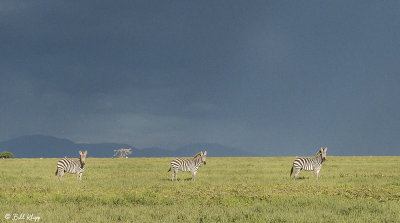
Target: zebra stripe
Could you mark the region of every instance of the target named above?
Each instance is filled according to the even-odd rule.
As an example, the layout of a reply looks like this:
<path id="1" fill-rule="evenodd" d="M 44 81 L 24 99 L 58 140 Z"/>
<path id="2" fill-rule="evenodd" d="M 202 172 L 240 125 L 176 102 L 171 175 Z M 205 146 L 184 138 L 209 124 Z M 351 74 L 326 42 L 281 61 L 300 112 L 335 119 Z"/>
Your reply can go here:
<path id="1" fill-rule="evenodd" d="M 176 158 L 170 162 L 171 167 L 168 171 L 168 172 L 171 171 L 171 168 L 175 170 L 174 171 L 172 176 L 172 180 L 177 179 L 178 171 L 180 170 L 184 172 L 191 172 L 192 174 L 192 179 L 195 180 L 196 175 L 201 163 L 205 163 L 203 164 L 206 165 L 206 159 L 207 151 L 203 152 L 205 153 L 201 152 L 197 153 L 194 157 L 189 159 L 187 158 Z"/>
<path id="2" fill-rule="evenodd" d="M 83 151 L 79 151 L 80 157 L 78 160 L 74 160 L 66 158 L 62 159 L 57 162 L 57 169 L 55 173 L 56 177 L 59 172 L 59 174 L 58 178 L 60 182 L 64 174 L 66 171 L 66 173 L 77 174 L 77 180 L 81 180 L 82 175 L 84 171 L 85 160 L 87 152 L 87 151 L 81 152 Z"/>
<path id="3" fill-rule="evenodd" d="M 314 158 L 298 158 L 294 160 L 291 171 L 290 176 L 290 178 L 293 172 L 293 169 L 295 169 L 294 174 L 294 179 L 296 179 L 301 170 L 310 171 L 314 171 L 314 176 L 315 174 L 316 179 L 318 179 L 319 173 L 322 167 L 322 163 L 326 160 L 326 155 L 327 147 L 324 148 L 326 149 L 322 148 L 316 153 L 316 157 Z"/>

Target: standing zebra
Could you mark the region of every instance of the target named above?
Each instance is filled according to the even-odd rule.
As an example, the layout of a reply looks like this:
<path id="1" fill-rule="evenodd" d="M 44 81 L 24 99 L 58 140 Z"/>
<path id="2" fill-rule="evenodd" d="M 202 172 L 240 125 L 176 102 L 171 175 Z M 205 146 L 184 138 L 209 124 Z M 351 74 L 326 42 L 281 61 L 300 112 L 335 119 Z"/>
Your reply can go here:
<path id="1" fill-rule="evenodd" d="M 302 169 L 306 171 L 314 171 L 314 174 L 317 180 L 320 171 L 322 167 L 322 163 L 326 160 L 326 157 L 327 147 L 323 148 L 322 146 L 321 149 L 316 153 L 316 157 L 314 158 L 296 158 L 293 163 L 290 174 L 290 178 L 293 172 L 293 168 L 295 168 L 294 178 L 295 180 Z"/>
<path id="2" fill-rule="evenodd" d="M 87 151 L 79 151 L 80 156 L 79 160 L 73 160 L 66 158 L 64 158 L 58 161 L 57 164 L 57 169 L 55 173 L 56 177 L 59 171 L 59 176 L 58 178 L 60 182 L 64 174 L 64 172 L 71 173 L 76 173 L 77 179 L 77 180 L 81 180 L 82 175 L 84 171 L 85 160 L 87 153 Z"/>
<path id="3" fill-rule="evenodd" d="M 192 174 L 192 179 L 195 181 L 196 174 L 199 167 L 200 167 L 201 163 L 205 163 L 203 164 L 206 165 L 206 159 L 207 151 L 203 152 L 202 151 L 200 152 L 193 156 L 195 157 L 189 159 L 185 158 L 175 158 L 175 159 L 171 161 L 171 166 L 168 172 L 172 170 L 170 169 L 173 168 L 174 170 L 172 177 L 172 182 L 175 178 L 177 181 L 178 170 L 184 171 L 185 172 L 189 172 L 189 170 Z"/>

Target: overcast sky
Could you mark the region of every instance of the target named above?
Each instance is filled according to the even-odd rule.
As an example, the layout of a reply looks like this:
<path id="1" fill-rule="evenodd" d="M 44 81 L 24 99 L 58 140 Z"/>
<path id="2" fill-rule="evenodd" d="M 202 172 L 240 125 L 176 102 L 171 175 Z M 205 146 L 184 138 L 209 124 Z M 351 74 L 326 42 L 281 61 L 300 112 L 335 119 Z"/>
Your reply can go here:
<path id="1" fill-rule="evenodd" d="M 202 142 L 218 143 L 265 155 L 312 155 L 320 146 L 328 146 L 328 155 L 400 155 L 400 1 L 139 1 L 11 1 L 0 2 L 0 141 L 28 134 L 45 134 L 87 143 L 106 142 L 128 143 L 138 148 L 157 147 L 172 149 L 191 143 Z"/>

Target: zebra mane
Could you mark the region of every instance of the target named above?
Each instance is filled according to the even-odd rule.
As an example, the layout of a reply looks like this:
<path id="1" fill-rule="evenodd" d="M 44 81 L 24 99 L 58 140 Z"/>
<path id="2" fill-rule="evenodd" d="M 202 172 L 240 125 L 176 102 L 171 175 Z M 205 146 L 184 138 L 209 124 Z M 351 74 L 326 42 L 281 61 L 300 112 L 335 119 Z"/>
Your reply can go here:
<path id="1" fill-rule="evenodd" d="M 202 155 L 200 154 L 203 152 L 200 152 L 196 154 L 196 156 L 195 154 L 193 158 L 195 158 Z"/>

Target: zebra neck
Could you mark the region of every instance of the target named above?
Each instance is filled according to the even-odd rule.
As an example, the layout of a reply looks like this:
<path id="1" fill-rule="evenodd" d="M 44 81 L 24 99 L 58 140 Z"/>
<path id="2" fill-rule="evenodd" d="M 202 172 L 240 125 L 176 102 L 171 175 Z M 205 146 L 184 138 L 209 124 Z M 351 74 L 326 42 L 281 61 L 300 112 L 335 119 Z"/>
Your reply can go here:
<path id="1" fill-rule="evenodd" d="M 322 158 L 320 157 L 322 156 L 317 156 L 316 159 L 317 163 L 322 164 L 323 162 Z"/>
<path id="2" fill-rule="evenodd" d="M 201 157 L 197 157 L 193 159 L 194 162 L 196 167 L 199 167 L 201 164 Z"/>

